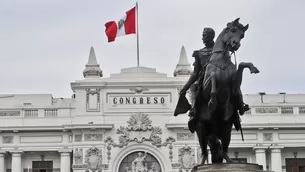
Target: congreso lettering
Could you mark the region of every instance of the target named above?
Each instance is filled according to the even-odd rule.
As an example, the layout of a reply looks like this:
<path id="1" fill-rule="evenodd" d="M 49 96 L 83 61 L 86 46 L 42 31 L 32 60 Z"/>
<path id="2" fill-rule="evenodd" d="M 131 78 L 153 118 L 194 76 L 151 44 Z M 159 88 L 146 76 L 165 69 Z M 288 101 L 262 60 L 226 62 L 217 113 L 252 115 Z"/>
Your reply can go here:
<path id="1" fill-rule="evenodd" d="M 125 105 L 132 104 L 165 104 L 166 99 L 164 98 L 166 97 L 113 97 L 112 102 L 112 103 L 117 105 L 118 104 L 127 104 Z"/>

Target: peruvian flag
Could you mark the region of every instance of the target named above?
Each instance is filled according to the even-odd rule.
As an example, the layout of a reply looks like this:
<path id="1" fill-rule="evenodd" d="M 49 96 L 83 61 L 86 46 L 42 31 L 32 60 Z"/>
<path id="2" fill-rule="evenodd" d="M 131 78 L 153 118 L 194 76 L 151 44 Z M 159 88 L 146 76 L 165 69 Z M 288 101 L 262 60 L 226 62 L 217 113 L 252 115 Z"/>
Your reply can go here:
<path id="1" fill-rule="evenodd" d="M 136 6 L 134 7 L 125 13 L 124 17 L 117 21 L 110 21 L 105 24 L 106 29 L 105 30 L 108 40 L 108 42 L 112 42 L 115 41 L 116 37 L 122 36 L 130 34 L 135 34 L 136 32 Z"/>

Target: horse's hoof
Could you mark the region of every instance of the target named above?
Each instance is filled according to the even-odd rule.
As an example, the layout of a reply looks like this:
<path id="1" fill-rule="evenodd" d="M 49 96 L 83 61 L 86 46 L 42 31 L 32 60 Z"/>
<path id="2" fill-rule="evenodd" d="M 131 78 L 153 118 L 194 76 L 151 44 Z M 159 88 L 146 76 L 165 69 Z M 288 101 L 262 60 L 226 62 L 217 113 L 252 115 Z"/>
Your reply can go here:
<path id="1" fill-rule="evenodd" d="M 200 165 L 205 165 L 205 161 L 206 162 L 208 158 L 206 157 L 207 158 L 203 157 L 201 162 Z M 207 161 L 207 163 L 208 163 L 208 162 Z"/>
<path id="2" fill-rule="evenodd" d="M 250 68 L 252 69 L 250 71 L 252 75 L 252 73 L 256 74 L 260 72 L 256 67 L 252 67 L 254 68 Z"/>
<path id="3" fill-rule="evenodd" d="M 226 153 L 223 153 L 223 157 L 226 161 L 228 163 L 233 163 L 233 162 Z"/>

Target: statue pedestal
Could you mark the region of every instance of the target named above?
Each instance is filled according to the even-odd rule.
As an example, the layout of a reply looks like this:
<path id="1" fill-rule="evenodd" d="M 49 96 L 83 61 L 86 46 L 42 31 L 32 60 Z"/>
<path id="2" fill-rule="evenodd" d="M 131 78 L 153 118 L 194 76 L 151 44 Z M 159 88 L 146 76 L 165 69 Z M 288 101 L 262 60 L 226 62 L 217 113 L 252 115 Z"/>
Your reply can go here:
<path id="1" fill-rule="evenodd" d="M 222 164 L 213 164 L 199 165 L 193 168 L 192 172 L 266 172 L 268 171 L 264 171 L 262 166 L 257 164 L 245 163 L 224 163 Z M 269 172 L 271 172 L 270 170 Z"/>

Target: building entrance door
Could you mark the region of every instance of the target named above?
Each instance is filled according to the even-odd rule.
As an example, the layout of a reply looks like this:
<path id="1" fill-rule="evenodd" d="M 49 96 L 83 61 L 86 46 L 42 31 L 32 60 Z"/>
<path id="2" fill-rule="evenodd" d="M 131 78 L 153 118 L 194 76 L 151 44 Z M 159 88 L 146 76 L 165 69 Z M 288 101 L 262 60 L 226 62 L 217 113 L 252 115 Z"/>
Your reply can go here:
<path id="1" fill-rule="evenodd" d="M 33 172 L 53 172 L 53 161 L 34 161 L 32 162 Z"/>

